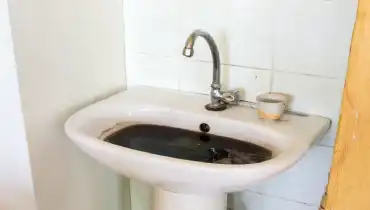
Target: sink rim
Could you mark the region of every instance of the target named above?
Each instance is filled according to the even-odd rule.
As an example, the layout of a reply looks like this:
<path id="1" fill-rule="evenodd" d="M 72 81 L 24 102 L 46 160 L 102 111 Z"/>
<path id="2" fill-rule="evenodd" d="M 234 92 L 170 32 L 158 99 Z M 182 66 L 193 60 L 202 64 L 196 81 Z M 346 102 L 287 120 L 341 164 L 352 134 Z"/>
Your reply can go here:
<path id="1" fill-rule="evenodd" d="M 138 179 L 172 191 L 193 192 L 205 191 L 210 192 L 216 191 L 229 192 L 245 189 L 250 183 L 266 179 L 287 169 L 299 160 L 311 146 L 315 140 L 324 134 L 330 125 L 330 120 L 317 116 L 302 117 L 298 116 L 291 116 L 291 121 L 274 123 L 259 120 L 255 110 L 243 106 L 231 108 L 223 112 L 211 112 L 204 110 L 204 102 L 208 101 L 208 97 L 203 95 L 191 94 L 146 87 L 144 88 L 136 88 L 116 95 L 87 107 L 77 112 L 68 119 L 65 125 L 65 130 L 67 134 L 83 151 L 114 170 L 129 177 Z M 254 126 L 274 131 L 286 137 L 288 132 L 293 135 L 288 137 L 291 147 L 270 160 L 255 164 L 235 165 L 212 164 L 179 159 L 157 155 L 122 147 L 97 139 L 100 133 L 96 131 L 95 135 L 85 135 L 78 131 L 78 127 L 88 127 L 86 122 L 95 123 L 90 120 L 97 116 L 96 122 L 103 120 L 98 116 L 113 117 L 123 113 L 127 114 L 129 105 L 136 108 L 144 110 L 157 109 L 167 109 L 184 111 L 198 115 L 237 120 L 244 124 L 247 122 Z M 148 170 L 154 170 L 157 174 L 153 177 L 148 177 L 143 169 L 136 168 L 135 163 Z M 157 170 L 158 165 L 162 166 L 163 171 L 169 171 L 169 175 Z M 103 151 L 108 157 L 97 157 L 98 153 Z M 201 178 L 194 180 L 188 177 L 209 176 L 208 178 Z M 308 127 L 303 129 L 304 125 L 309 125 Z M 136 159 L 130 160 L 133 156 Z"/>
<path id="2" fill-rule="evenodd" d="M 199 130 L 183 127 L 185 126 L 174 126 L 159 122 L 147 121 L 138 121 L 122 120 L 109 123 L 114 126 L 106 126 L 100 130 L 102 130 L 99 135 L 87 135 L 82 133 L 78 133 L 71 134 L 76 130 L 73 129 L 74 125 L 70 125 L 70 122 L 75 120 L 74 117 L 79 118 L 78 113 L 69 118 L 65 124 L 65 131 L 74 142 L 78 141 L 77 138 L 85 138 L 85 140 L 103 142 L 115 147 L 127 149 L 133 153 L 138 152 L 137 155 L 142 155 L 146 154 L 150 156 L 154 154 L 157 158 L 174 159 L 169 161 L 175 161 L 181 164 L 186 162 L 191 164 L 195 162 L 198 164 L 205 165 L 202 167 L 210 167 L 214 165 L 221 165 L 227 168 L 246 166 L 251 167 L 251 166 L 269 162 L 277 158 L 281 158 L 291 153 L 294 154 L 296 149 L 309 147 L 309 145 L 301 144 L 293 141 L 293 139 L 285 135 L 267 127 L 251 124 L 241 121 L 233 120 L 221 117 L 211 117 L 215 119 L 222 121 L 233 122 L 240 125 L 240 127 L 263 130 L 267 133 L 270 133 L 267 136 L 272 139 L 279 139 L 292 142 L 294 143 L 284 146 L 279 146 L 269 141 L 265 143 L 270 143 L 269 145 L 261 144 L 260 140 L 252 137 L 246 137 L 240 138 L 230 135 L 233 132 L 227 132 L 229 135 L 224 135 L 219 133 L 209 132 L 211 134 L 234 138 L 241 141 L 245 141 L 244 139 L 247 138 L 251 140 L 249 142 L 273 151 L 273 158 L 260 163 L 248 164 L 233 165 L 217 164 L 193 161 L 169 157 L 159 155 L 140 151 L 115 145 L 105 141 L 104 138 L 120 129 L 133 125 L 140 124 L 149 124 L 162 125 L 190 130 L 197 132 Z M 172 113 L 175 117 L 177 114 L 185 114 L 199 116 L 199 118 L 208 117 L 181 110 L 170 109 L 165 107 L 159 107 L 149 106 L 132 103 L 130 104 L 121 105 L 121 108 L 125 108 L 126 112 L 130 118 L 136 118 L 138 113 L 154 113 L 160 115 Z M 203 120 L 193 124 L 197 127 L 201 123 L 208 120 Z M 94 118 L 91 118 L 91 123 L 94 124 Z M 212 128 L 214 124 L 210 123 Z M 99 117 L 97 120 L 101 120 Z M 263 131 L 257 131 L 258 133 Z"/>

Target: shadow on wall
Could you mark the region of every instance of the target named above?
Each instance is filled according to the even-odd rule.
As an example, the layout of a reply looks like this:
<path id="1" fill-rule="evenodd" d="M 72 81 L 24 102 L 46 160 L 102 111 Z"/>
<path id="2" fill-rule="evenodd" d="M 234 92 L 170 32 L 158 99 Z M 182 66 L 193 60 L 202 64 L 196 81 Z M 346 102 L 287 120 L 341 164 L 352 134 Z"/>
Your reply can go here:
<path id="1" fill-rule="evenodd" d="M 124 89 L 122 88 L 116 88 L 111 90 L 110 90 L 105 93 L 95 96 L 92 97 L 75 106 L 67 108 L 65 111 L 66 112 L 62 112 L 60 118 L 63 122 L 63 126 L 64 126 L 64 122 L 66 122 L 69 117 L 79 110 L 80 110 L 92 104 L 96 103 L 100 101 L 108 98 L 120 92 L 124 91 Z"/>
<path id="2" fill-rule="evenodd" d="M 65 195 L 69 206 L 66 206 L 66 209 L 71 210 L 98 210 L 102 209 L 119 210 L 127 210 L 131 209 L 130 202 L 130 180 L 115 173 L 110 169 L 96 161 L 81 151 L 66 135 L 63 128 L 63 133 L 60 134 L 64 136 L 67 146 L 71 148 L 66 150 L 70 152 L 73 160 L 69 167 L 71 167 L 69 185 L 74 192 L 64 192 L 71 195 Z M 67 108 L 64 112 L 59 113 L 58 119 L 60 127 L 64 128 L 65 121 L 74 113 L 87 106 L 110 97 L 122 91 L 121 88 L 106 91 L 106 93 L 95 96 L 75 106 Z"/>
<path id="3" fill-rule="evenodd" d="M 228 203 L 227 201 L 228 209 L 226 210 L 234 210 L 238 209 L 249 210 L 245 204 L 244 204 L 242 196 L 238 193 L 234 193 L 232 194 L 228 194 L 227 198 Z"/>
<path id="4" fill-rule="evenodd" d="M 22 191 L 20 190 L 16 193 L 9 193 L 12 195 L 1 195 L 0 202 L 0 210 L 38 210 L 36 204 L 35 206 L 34 200 L 30 200 L 30 198 L 34 198 L 34 195 L 29 193 L 25 193 L 25 191 Z M 14 199 L 9 199 L 9 198 L 13 198 Z"/>
<path id="5" fill-rule="evenodd" d="M 50 113 L 50 116 L 42 116 L 39 120 L 32 116 L 35 112 L 25 114 L 25 119 L 27 127 L 27 131 L 29 139 L 32 143 L 29 144 L 31 159 L 32 171 L 34 176 L 35 190 L 37 201 L 39 205 L 39 210 L 99 210 L 104 209 L 115 210 L 130 209 L 130 203 L 129 180 L 116 174 L 108 168 L 98 163 L 78 149 L 64 132 L 64 124 L 68 117 L 80 109 L 122 91 L 120 87 L 101 94 L 92 94 L 92 96 L 84 96 L 77 105 L 63 106 L 60 102 L 55 102 L 61 110 L 50 110 L 46 109 L 44 113 Z M 43 111 L 38 109 L 37 114 Z"/>

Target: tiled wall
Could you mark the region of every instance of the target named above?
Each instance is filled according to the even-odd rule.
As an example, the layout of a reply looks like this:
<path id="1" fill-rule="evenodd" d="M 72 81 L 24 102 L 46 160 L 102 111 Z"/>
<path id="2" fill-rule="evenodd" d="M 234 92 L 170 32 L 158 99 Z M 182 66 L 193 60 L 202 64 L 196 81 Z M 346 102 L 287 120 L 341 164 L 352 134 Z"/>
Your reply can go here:
<path id="1" fill-rule="evenodd" d="M 233 195 L 234 210 L 316 210 L 325 186 L 330 165 L 341 100 L 354 21 L 356 13 L 357 1 L 351 0 L 195 0 L 180 1 L 159 0 L 125 0 L 124 11 L 125 18 L 126 54 L 128 86 L 139 85 L 147 85 L 200 93 L 208 93 L 212 75 L 211 57 L 207 46 L 203 40 L 196 41 L 194 58 L 184 58 L 181 54 L 182 48 L 187 37 L 194 29 L 204 29 L 213 35 L 220 49 L 222 62 L 222 82 L 225 88 L 244 88 L 243 99 L 254 100 L 256 94 L 265 91 L 283 91 L 294 96 L 292 107 L 296 110 L 330 117 L 333 121 L 333 128 L 325 138 L 301 161 L 294 167 L 277 177 L 255 186 L 251 186 L 247 191 Z"/>

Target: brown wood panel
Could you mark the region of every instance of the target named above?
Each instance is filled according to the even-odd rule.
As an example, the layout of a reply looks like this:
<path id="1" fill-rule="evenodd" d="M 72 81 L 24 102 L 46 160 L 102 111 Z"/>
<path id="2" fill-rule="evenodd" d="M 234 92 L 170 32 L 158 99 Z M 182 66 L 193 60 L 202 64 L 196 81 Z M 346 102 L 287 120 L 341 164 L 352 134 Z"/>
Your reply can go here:
<path id="1" fill-rule="evenodd" d="M 325 210 L 370 210 L 370 0 L 359 0 L 359 5 L 357 17 L 352 43 L 345 88 L 343 94 L 341 114 L 336 141 L 333 165 L 330 174 L 328 189 L 328 195 Z"/>

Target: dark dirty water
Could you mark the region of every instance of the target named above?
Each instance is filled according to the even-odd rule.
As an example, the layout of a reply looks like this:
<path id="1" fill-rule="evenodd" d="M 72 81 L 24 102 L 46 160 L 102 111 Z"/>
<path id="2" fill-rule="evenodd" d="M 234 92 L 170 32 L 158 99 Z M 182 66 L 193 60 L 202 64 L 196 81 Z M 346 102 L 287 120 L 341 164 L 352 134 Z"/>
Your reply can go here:
<path id="1" fill-rule="evenodd" d="M 263 162 L 272 158 L 272 152 L 269 150 L 254 144 L 230 138 L 208 134 L 204 132 L 196 132 L 172 127 L 144 124 L 140 124 L 127 127 L 112 134 L 105 138 L 106 141 L 116 145 L 154 154 L 175 158 L 208 163 L 227 164 L 250 164 Z"/>

